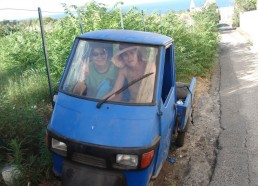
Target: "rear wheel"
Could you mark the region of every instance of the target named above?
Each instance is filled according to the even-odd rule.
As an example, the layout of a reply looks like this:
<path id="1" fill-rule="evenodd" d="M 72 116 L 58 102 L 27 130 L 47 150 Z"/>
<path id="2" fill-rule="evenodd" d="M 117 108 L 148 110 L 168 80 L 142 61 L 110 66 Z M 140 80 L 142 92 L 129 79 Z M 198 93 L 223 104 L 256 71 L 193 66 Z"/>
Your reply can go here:
<path id="1" fill-rule="evenodd" d="M 191 114 L 190 114 L 186 123 L 186 125 L 183 131 L 179 131 L 177 127 L 177 130 L 176 128 L 177 134 L 175 142 L 175 145 L 178 147 L 182 147 L 184 144 L 185 139 L 185 135 L 188 129 L 189 124 L 191 121 Z"/>
<path id="2" fill-rule="evenodd" d="M 176 146 L 178 147 L 182 147 L 184 145 L 185 133 L 187 132 L 183 131 L 178 131 L 177 137 L 175 143 Z"/>

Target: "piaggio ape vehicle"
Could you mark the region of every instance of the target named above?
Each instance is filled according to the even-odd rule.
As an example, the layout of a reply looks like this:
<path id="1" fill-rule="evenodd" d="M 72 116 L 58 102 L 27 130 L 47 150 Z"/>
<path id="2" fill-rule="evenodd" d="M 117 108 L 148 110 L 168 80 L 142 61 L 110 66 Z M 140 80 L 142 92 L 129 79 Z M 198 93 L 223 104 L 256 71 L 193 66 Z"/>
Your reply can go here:
<path id="1" fill-rule="evenodd" d="M 167 158 L 172 140 L 172 135 L 177 134 L 179 146 L 183 145 L 183 140 L 186 126 L 190 119 L 191 108 L 194 94 L 195 77 L 190 84 L 176 83 L 176 77 L 174 53 L 174 46 L 172 38 L 159 34 L 139 31 L 121 30 L 101 30 L 83 34 L 76 37 L 61 80 L 51 120 L 47 130 L 47 143 L 53 157 L 53 170 L 56 175 L 61 177 L 64 185 L 84 185 L 145 186 L 153 184 Z M 109 67 L 97 73 L 94 58 L 105 59 Z M 133 67 L 133 60 L 123 61 L 131 56 L 135 56 L 141 64 L 141 70 Z M 117 79 L 123 77 L 123 86 L 115 90 Z M 110 70 L 110 73 L 105 73 Z"/>

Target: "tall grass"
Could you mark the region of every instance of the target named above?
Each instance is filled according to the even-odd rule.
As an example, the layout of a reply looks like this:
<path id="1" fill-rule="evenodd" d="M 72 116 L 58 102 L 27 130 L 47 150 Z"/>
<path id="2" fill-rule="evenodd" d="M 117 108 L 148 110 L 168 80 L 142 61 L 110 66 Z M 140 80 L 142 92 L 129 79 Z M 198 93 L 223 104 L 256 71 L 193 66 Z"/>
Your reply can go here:
<path id="1" fill-rule="evenodd" d="M 45 71 L 44 72 L 34 69 L 29 69 L 22 73 L 22 74 L 18 75 L 19 78 L 17 80 L 17 76 L 10 78 L 7 86 L 6 87 L 5 95 L 7 100 L 12 103 L 17 103 L 17 102 L 21 104 L 30 106 L 35 107 L 37 103 L 46 101 L 42 98 L 45 98 L 48 93 L 48 88 L 47 90 L 48 84 L 47 77 Z"/>
<path id="2" fill-rule="evenodd" d="M 36 184 L 43 179 L 50 178 L 51 168 L 51 164 L 50 155 L 44 141 L 45 130 L 50 117 L 50 111 L 47 80 L 45 73 L 34 70 L 28 70 L 21 73 L 16 72 L 9 73 L 9 78 L 7 82 L 5 82 L 5 87 L 1 89 L 0 110 L 0 116 L 1 120 L 0 125 L 0 138 L 3 142 L 2 147 L 6 146 L 4 150 L 8 154 L 4 156 L 2 154 L 2 160 L 0 163 L 9 162 L 14 165 L 16 165 L 20 173 L 13 181 L 12 185 L 25 185 L 29 182 Z M 3 84 L 1 80 L 1 86 Z"/>

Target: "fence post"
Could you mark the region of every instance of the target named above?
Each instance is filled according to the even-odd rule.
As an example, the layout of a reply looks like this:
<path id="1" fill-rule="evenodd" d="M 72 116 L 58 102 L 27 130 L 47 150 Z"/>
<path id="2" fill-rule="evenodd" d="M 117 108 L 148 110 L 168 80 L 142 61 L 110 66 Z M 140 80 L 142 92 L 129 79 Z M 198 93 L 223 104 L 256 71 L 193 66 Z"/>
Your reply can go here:
<path id="1" fill-rule="evenodd" d="M 38 11 L 39 17 L 40 25 L 42 40 L 44 54 L 45 60 L 46 69 L 48 78 L 48 81 L 50 93 L 50 99 L 52 104 L 52 108 L 54 108 L 54 103 L 53 99 L 52 86 L 50 77 L 50 73 L 48 59 L 46 47 L 46 45 L 44 33 L 43 23 L 42 19 L 42 15 L 40 7 L 38 7 Z"/>
<path id="2" fill-rule="evenodd" d="M 160 32 L 162 35 L 162 18 L 161 9 L 160 12 Z"/>
<path id="3" fill-rule="evenodd" d="M 145 32 L 146 30 L 145 24 L 144 11 L 143 10 L 141 11 L 142 15 L 142 19 L 144 30 Z"/>
<path id="4" fill-rule="evenodd" d="M 85 33 L 84 32 L 82 23 L 79 10 L 77 10 L 77 13 L 80 26 L 81 34 Z"/>
<path id="5" fill-rule="evenodd" d="M 120 18 L 121 28 L 124 30 L 123 18 L 121 6 L 120 9 Z"/>
<path id="6" fill-rule="evenodd" d="M 169 27 L 170 29 L 170 33 L 172 37 L 172 35 L 173 31 L 172 33 L 173 23 L 173 19 L 172 15 L 171 15 Z"/>

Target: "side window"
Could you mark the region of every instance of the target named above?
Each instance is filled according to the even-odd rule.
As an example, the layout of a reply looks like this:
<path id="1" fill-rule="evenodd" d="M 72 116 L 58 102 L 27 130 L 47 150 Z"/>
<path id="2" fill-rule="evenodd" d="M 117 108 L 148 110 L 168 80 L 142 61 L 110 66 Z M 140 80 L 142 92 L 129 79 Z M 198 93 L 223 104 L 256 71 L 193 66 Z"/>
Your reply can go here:
<path id="1" fill-rule="evenodd" d="M 83 65 L 83 58 L 84 54 L 88 47 L 88 45 L 87 41 L 80 40 L 76 48 L 76 51 L 73 57 L 71 65 L 69 68 L 69 72 L 68 73 L 64 84 L 63 87 L 64 90 L 71 93 L 75 85 L 82 77 L 81 77 Z"/>
<path id="2" fill-rule="evenodd" d="M 170 47 L 166 49 L 165 58 L 164 70 L 163 77 L 162 94 L 162 101 L 165 102 L 168 96 L 170 90 L 172 86 L 172 76 L 173 78 L 172 63 L 171 65 L 172 60 L 171 55 L 172 57 L 171 50 L 172 44 Z"/>

